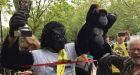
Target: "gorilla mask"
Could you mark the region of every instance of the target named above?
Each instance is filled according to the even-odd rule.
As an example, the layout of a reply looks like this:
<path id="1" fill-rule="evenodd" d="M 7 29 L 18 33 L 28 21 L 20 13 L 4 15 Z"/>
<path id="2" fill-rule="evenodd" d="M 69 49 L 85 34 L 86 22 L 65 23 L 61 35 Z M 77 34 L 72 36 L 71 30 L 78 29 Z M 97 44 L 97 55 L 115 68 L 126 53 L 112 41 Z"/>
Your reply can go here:
<path id="1" fill-rule="evenodd" d="M 107 11 L 104 9 L 100 9 L 99 6 L 95 4 L 91 5 L 90 9 L 89 10 L 87 14 L 87 17 L 86 17 L 86 23 L 90 23 L 89 25 L 90 25 L 90 28 L 91 26 L 93 27 L 95 27 L 95 26 L 92 26 L 93 24 L 96 25 L 97 27 L 104 28 L 107 24 L 108 23 L 108 19 L 107 19 Z M 91 23 L 92 25 L 90 25 Z"/>
<path id="2" fill-rule="evenodd" d="M 52 46 L 51 46 L 55 51 L 56 49 L 56 53 L 57 52 L 62 49 L 64 48 L 64 43 L 65 45 L 66 41 L 64 34 L 65 35 L 64 27 L 56 27 L 58 28 L 54 28 L 52 31 L 52 35 L 51 33 L 52 39 L 53 43 L 52 41 Z"/>
<path id="3" fill-rule="evenodd" d="M 99 14 L 99 20 L 98 21 L 100 26 L 105 27 L 107 25 L 108 21 L 107 17 L 107 13 L 104 9 L 100 9 Z"/>
<path id="4" fill-rule="evenodd" d="M 84 54 L 86 53 L 90 53 L 91 55 L 95 57 L 95 59 L 99 60 L 101 57 L 107 53 L 111 53 L 111 49 L 109 45 L 107 44 L 106 43 L 104 39 L 105 33 L 106 35 L 108 31 L 115 22 L 117 18 L 116 15 L 109 13 L 104 9 L 100 8 L 98 4 L 92 4 L 87 13 L 86 20 L 86 22 L 82 27 L 79 32 L 77 36 L 76 45 L 76 51 L 78 55 Z"/>
<path id="5" fill-rule="evenodd" d="M 46 25 L 45 26 L 42 33 L 41 40 L 41 47 L 43 48 L 52 49 L 54 53 L 55 52 L 60 52 L 58 51 L 64 48 L 64 44 L 66 43 L 65 34 L 65 30 L 63 25 L 57 22 L 53 21 L 51 22 Z"/>

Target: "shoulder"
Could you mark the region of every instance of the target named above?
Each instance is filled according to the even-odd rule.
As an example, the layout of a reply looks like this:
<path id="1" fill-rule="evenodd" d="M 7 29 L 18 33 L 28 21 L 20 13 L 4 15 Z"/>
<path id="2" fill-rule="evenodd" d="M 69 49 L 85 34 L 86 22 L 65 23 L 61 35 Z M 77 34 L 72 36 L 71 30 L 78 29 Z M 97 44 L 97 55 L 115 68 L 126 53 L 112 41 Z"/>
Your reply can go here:
<path id="1" fill-rule="evenodd" d="M 70 42 L 72 43 L 67 43 L 65 44 L 65 48 L 72 47 L 76 46 L 75 45 L 74 42 Z"/>
<path id="2" fill-rule="evenodd" d="M 75 51 L 75 43 L 71 42 L 73 43 L 66 43 L 65 45 L 65 49 L 67 52 L 71 51 L 69 52 L 74 51 Z"/>
<path id="3" fill-rule="evenodd" d="M 43 50 L 44 51 L 43 49 L 39 49 L 31 51 L 31 52 L 34 57 L 38 56 L 37 57 L 44 54 Z"/>
<path id="4" fill-rule="evenodd" d="M 65 44 L 65 49 L 69 56 L 68 56 L 73 58 L 73 57 L 76 57 L 77 55 L 75 50 L 75 43 L 73 42 L 72 43 L 67 43 Z M 72 57 L 72 56 L 74 56 Z"/>
<path id="5" fill-rule="evenodd" d="M 72 41 L 72 43 L 66 43 L 65 46 L 65 50 L 69 52 L 70 51 L 76 50 L 75 49 L 75 45 Z"/>
<path id="6" fill-rule="evenodd" d="M 37 53 L 42 51 L 42 49 L 39 49 L 31 51 L 31 53 Z"/>

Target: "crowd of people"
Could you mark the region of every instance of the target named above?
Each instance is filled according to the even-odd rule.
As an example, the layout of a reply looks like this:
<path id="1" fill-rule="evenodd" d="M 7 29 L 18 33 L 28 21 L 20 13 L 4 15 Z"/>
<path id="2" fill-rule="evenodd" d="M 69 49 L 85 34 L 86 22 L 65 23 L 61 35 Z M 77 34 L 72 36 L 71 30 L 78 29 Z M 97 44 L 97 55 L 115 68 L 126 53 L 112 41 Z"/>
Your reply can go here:
<path id="1" fill-rule="evenodd" d="M 140 73 L 140 36 L 135 36 L 130 38 L 130 35 L 128 31 L 122 31 L 117 33 L 116 37 L 116 41 L 112 44 L 109 39 L 109 35 L 107 35 L 108 29 L 113 25 L 116 20 L 116 16 L 111 14 L 106 11 L 102 9 L 98 9 L 99 7 L 95 4 L 96 5 L 93 4 L 90 9 L 88 14 L 87 15 L 87 19 L 85 25 L 86 26 L 83 26 L 83 31 L 81 29 L 81 36 L 79 33 L 77 40 L 71 43 L 67 43 L 67 39 L 65 37 L 65 28 L 63 24 L 55 21 L 52 21 L 46 24 L 42 30 L 42 32 L 40 40 L 37 39 L 33 34 L 30 36 L 22 36 L 20 31 L 19 30 L 20 27 L 24 27 L 26 25 L 27 21 L 26 15 L 22 12 L 15 12 L 12 16 L 9 23 L 9 33 L 5 39 L 5 40 L 2 46 L 1 57 L 1 63 L 4 70 L 4 75 L 10 75 L 8 74 L 15 75 L 91 75 L 96 74 L 92 72 L 97 68 L 96 75 L 139 75 Z M 84 27 L 91 29 L 91 35 L 87 35 L 93 37 L 91 38 L 88 37 L 88 42 L 94 42 L 94 43 L 89 43 L 85 46 L 83 46 L 80 48 L 78 47 L 82 45 L 80 40 L 87 40 L 80 37 L 83 36 L 83 32 L 90 30 L 84 29 Z M 94 26 L 88 26 L 89 22 L 92 24 L 91 18 L 89 18 L 89 13 L 95 16 L 97 16 L 92 20 L 98 21 L 95 19 L 98 19 L 101 26 L 98 26 L 94 28 Z M 94 51 L 79 51 L 82 49 L 89 49 L 84 47 L 86 47 L 94 47 L 95 50 Z M 96 62 L 92 61 L 92 62 L 88 61 L 93 59 L 97 60 Z M 103 49 L 104 50 L 103 52 L 97 51 L 96 50 Z M 98 53 L 100 55 L 96 55 L 94 52 Z M 52 63 L 51 65 L 47 65 L 47 63 Z M 82 42 L 87 44 L 87 41 Z M 102 29 L 104 28 L 109 28 L 107 29 Z M 92 44 L 96 45 L 92 46 Z M 90 28 L 93 27 L 93 29 Z M 71 62 L 74 61 L 74 63 Z M 104 26 L 106 27 L 101 27 Z M 59 64 L 62 63 L 64 64 Z"/>

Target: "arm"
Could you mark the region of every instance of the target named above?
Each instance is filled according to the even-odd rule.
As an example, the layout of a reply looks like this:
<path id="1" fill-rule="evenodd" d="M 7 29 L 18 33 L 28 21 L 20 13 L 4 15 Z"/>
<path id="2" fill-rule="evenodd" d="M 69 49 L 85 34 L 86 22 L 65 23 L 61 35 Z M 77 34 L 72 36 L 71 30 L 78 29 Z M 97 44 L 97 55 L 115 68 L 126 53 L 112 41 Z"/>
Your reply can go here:
<path id="1" fill-rule="evenodd" d="M 8 36 L 7 36 L 3 44 L 2 49 L 2 53 L 1 51 L 2 57 L 2 64 L 4 67 L 16 70 L 22 70 L 31 68 L 29 67 L 24 67 L 24 68 L 20 66 L 29 65 L 33 64 L 33 58 L 31 53 L 23 51 L 19 51 L 18 40 L 18 38 L 12 38 Z M 14 39 L 14 43 L 13 41 Z"/>
<path id="2" fill-rule="evenodd" d="M 104 28 L 104 32 L 103 36 L 105 36 L 105 34 L 107 34 L 109 28 L 111 28 L 113 24 L 114 24 L 117 19 L 117 16 L 113 14 L 109 13 L 107 17 L 108 21 L 108 23 L 106 27 Z"/>
<path id="3" fill-rule="evenodd" d="M 112 64 L 114 65 L 121 70 L 124 68 L 124 61 L 129 57 L 123 57 L 115 55 L 111 55 L 111 57 L 110 55 L 108 61 Z"/>
<path id="4" fill-rule="evenodd" d="M 19 38 L 18 37 L 14 37 L 14 31 L 18 29 L 20 27 L 24 26 L 26 22 L 26 19 L 24 18 L 22 13 L 21 12 L 19 16 L 19 13 L 15 13 L 11 18 L 9 24 L 10 22 L 9 26 L 10 24 L 10 29 L 9 34 L 6 38 L 2 46 L 2 50 L 1 55 L 2 55 L 1 60 L 2 64 L 4 67 L 16 70 L 24 70 L 29 68 L 31 67 L 20 67 L 25 65 L 29 65 L 33 64 L 33 57 L 31 53 L 22 51 L 19 50 L 19 41 L 18 43 Z"/>

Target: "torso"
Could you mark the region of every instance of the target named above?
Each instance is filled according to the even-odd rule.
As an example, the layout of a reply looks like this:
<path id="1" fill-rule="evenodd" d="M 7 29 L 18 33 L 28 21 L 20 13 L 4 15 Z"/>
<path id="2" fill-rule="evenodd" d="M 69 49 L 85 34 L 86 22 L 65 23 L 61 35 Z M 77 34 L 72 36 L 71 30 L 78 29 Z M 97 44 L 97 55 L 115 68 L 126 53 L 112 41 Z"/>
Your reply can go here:
<path id="1" fill-rule="evenodd" d="M 34 59 L 34 64 L 38 64 L 49 63 L 56 62 L 58 59 L 58 53 L 54 53 L 47 50 L 40 49 L 38 50 L 32 51 L 32 52 Z M 35 67 L 36 66 L 32 67 L 33 71 L 34 71 L 35 75 L 56 75 L 56 66 L 49 66 L 51 67 L 45 66 L 37 66 Z M 71 44 L 66 44 L 65 49 L 68 55 L 68 60 L 73 59 L 77 57 L 76 53 L 74 49 L 75 49 L 74 46 L 74 44 L 70 43 Z M 75 65 L 73 64 L 67 64 L 65 68 L 66 68 L 65 71 L 65 75 L 75 75 Z"/>

